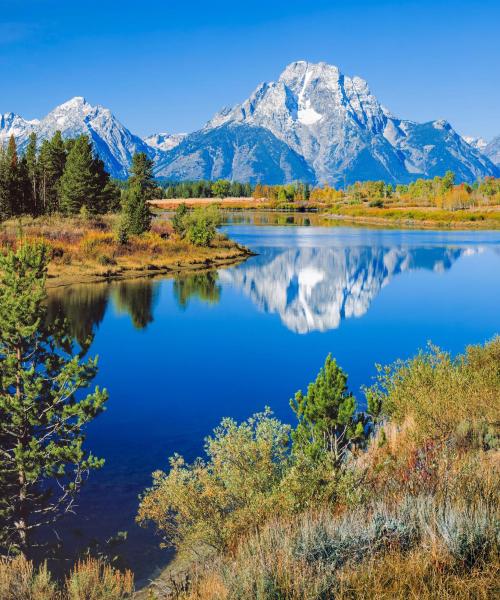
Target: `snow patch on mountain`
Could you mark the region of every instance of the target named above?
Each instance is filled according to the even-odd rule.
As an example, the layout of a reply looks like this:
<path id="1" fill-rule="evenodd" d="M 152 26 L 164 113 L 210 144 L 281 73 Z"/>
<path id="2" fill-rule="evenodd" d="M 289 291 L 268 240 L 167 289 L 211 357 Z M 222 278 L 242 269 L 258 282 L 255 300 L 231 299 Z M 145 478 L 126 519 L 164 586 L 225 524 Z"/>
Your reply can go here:
<path id="1" fill-rule="evenodd" d="M 39 121 L 27 121 L 9 112 L 0 119 L 0 144 L 9 139 L 10 135 L 14 135 L 18 148 L 22 153 L 28 142 L 29 136 L 32 132 L 36 132 L 39 142 L 51 138 L 59 129 L 64 139 L 73 138 L 83 134 L 88 136 L 92 143 L 96 152 L 104 162 L 106 168 L 111 175 L 118 178 L 124 178 L 128 176 L 128 172 L 134 153 L 139 152 L 144 152 L 154 159 L 158 151 L 149 146 L 140 138 L 132 133 L 119 122 L 109 109 L 98 105 L 92 105 L 81 96 L 76 96 L 51 110 L 49 114 Z"/>
<path id="2" fill-rule="evenodd" d="M 487 147 L 488 143 L 487 141 L 480 137 L 467 136 L 463 136 L 463 138 L 469 145 L 478 150 L 483 153 L 486 147 Z"/>
<path id="3" fill-rule="evenodd" d="M 153 134 L 147 137 L 143 138 L 144 142 L 153 148 L 164 151 L 168 151 L 175 147 L 182 142 L 182 140 L 186 137 L 187 133 L 180 133 L 172 134 L 163 132 L 161 133 Z"/>

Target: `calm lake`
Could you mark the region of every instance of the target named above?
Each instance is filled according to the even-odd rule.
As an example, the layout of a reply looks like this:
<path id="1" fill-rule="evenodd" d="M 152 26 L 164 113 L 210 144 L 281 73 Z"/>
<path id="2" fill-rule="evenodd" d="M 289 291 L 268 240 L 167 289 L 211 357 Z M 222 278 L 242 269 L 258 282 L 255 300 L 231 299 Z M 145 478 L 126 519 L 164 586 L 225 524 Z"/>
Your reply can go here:
<path id="1" fill-rule="evenodd" d="M 114 550 L 123 556 L 126 564 L 133 564 L 138 578 L 145 577 L 169 560 L 169 553 L 160 549 L 153 533 L 133 524 L 140 492 L 150 483 L 152 470 L 167 467 L 167 457 L 176 451 L 191 459 L 202 452 L 203 439 L 225 415 L 243 419 L 269 405 L 282 420 L 293 422 L 288 402 L 296 390 L 308 386 L 330 351 L 349 375 L 349 385 L 363 403 L 361 386 L 372 382 L 376 362 L 385 363 L 412 355 L 430 340 L 454 353 L 462 351 L 467 344 L 483 342 L 500 331 L 500 232 L 447 232 L 390 230 L 343 227 L 227 225 L 226 233 L 259 254 L 236 267 L 174 279 L 151 279 L 70 287 L 51 291 L 49 299 L 49 315 L 63 314 L 69 319 L 75 335 L 91 354 L 101 357 L 97 383 L 109 390 L 108 410 L 90 426 L 86 445 L 107 461 L 102 471 L 93 473 L 80 498 L 76 516 L 69 518 L 63 527 L 65 536 L 72 540 L 63 553 L 94 538 L 102 544 L 120 531 L 128 531 L 128 539 Z"/>

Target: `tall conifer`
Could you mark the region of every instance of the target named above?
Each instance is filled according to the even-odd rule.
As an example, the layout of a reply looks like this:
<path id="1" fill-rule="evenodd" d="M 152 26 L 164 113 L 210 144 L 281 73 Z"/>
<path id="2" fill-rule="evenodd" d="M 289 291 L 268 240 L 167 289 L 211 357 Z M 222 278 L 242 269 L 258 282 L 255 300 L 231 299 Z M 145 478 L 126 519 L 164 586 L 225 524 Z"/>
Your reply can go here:
<path id="1" fill-rule="evenodd" d="M 24 553 L 30 549 L 30 537 L 35 527 L 52 522 L 71 507 L 73 500 L 89 470 L 100 467 L 102 462 L 83 448 L 85 425 L 103 410 L 107 394 L 97 388 L 85 397 L 81 397 L 77 392 L 88 387 L 97 372 L 97 363 L 92 358 L 83 363 L 74 353 L 72 341 L 63 323 L 47 324 L 45 285 L 47 258 L 46 248 L 41 245 L 24 245 L 17 251 L 0 256 L 0 486 L 0 549 L 17 549 Z"/>
<path id="2" fill-rule="evenodd" d="M 91 144 L 86 136 L 82 135 L 76 139 L 68 154 L 63 174 L 59 182 L 60 202 L 60 208 L 63 213 L 68 214 L 77 214 L 84 205 L 91 213 L 95 213 L 99 212 L 98 202 L 99 192 L 99 186 L 98 175 L 95 170 L 93 153 Z"/>
<path id="3" fill-rule="evenodd" d="M 51 140 L 44 140 L 41 146 L 38 163 L 39 165 L 39 189 L 40 203 L 42 208 L 41 212 L 46 213 L 54 212 L 59 210 L 59 194 L 58 183 L 63 173 L 67 155 L 66 147 L 59 130 L 54 135 Z"/>
<path id="4" fill-rule="evenodd" d="M 32 132 L 30 135 L 28 144 L 25 155 L 27 180 L 28 180 L 29 192 L 28 200 L 29 204 L 28 212 L 34 215 L 39 214 L 41 208 L 39 205 L 39 169 L 37 153 L 37 138 L 36 133 Z"/>

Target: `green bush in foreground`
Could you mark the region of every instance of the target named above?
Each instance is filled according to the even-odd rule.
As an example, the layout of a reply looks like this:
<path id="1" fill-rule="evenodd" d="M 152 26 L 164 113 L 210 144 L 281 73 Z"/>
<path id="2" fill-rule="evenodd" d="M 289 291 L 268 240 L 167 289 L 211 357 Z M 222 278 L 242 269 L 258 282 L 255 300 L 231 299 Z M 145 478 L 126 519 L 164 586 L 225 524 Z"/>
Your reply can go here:
<path id="1" fill-rule="evenodd" d="M 352 439 L 339 459 L 322 433 L 329 430 L 341 439 L 356 414 L 343 371 L 329 358 L 305 397 L 299 393 L 297 430 L 289 430 L 265 412 L 257 420 L 271 436 L 258 435 L 253 420 L 241 425 L 225 420 L 217 438 L 217 453 L 208 443 L 208 460 L 189 464 L 172 462 L 169 474 L 159 473 L 141 501 L 139 521 L 154 521 L 167 540 L 181 550 L 212 547 L 213 553 L 191 567 L 188 588 L 174 597 L 190 600 L 317 600 L 439 598 L 467 600 L 497 598 L 500 569 L 499 453 L 500 393 L 500 337 L 482 346 L 472 346 L 456 358 L 434 347 L 412 359 L 381 369 L 377 384 L 366 390 L 367 403 L 378 424 L 359 419 L 370 438 L 358 444 Z M 211 544 L 215 532 L 221 535 Z"/>

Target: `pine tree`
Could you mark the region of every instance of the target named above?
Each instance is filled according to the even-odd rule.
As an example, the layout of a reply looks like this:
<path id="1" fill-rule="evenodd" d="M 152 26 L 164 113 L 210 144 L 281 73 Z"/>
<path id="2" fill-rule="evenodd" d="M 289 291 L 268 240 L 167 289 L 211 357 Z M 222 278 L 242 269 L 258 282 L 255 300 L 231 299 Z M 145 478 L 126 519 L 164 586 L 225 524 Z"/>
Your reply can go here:
<path id="1" fill-rule="evenodd" d="M 85 425 L 103 411 L 107 393 L 98 389 L 84 397 L 77 392 L 88 387 L 97 372 L 97 360 L 90 359 L 83 363 L 74 352 L 73 343 L 63 323 L 47 324 L 45 284 L 47 259 L 47 248 L 42 245 L 24 245 L 17 251 L 0 256 L 0 489 L 0 549 L 17 549 L 24 553 L 29 550 L 31 534 L 36 527 L 53 521 L 70 508 L 83 481 L 90 470 L 101 466 L 102 462 L 83 448 Z"/>
<path id="2" fill-rule="evenodd" d="M 156 186 L 153 175 L 153 161 L 148 158 L 146 154 L 141 152 L 142 153 L 135 153 L 132 160 L 132 165 L 130 171 L 131 174 L 128 181 L 128 187 L 131 188 L 137 185 L 140 187 L 141 191 L 144 196 L 145 200 L 150 200 L 154 198 L 155 194 Z"/>
<path id="3" fill-rule="evenodd" d="M 41 208 L 40 212 L 47 213 L 55 212 L 59 210 L 59 194 L 58 183 L 63 173 L 67 156 L 66 147 L 60 131 L 57 131 L 51 140 L 44 140 L 41 146 L 38 163 L 39 169 L 39 193 Z"/>
<path id="4" fill-rule="evenodd" d="M 120 209 L 121 199 L 121 193 L 119 188 L 111 179 L 105 168 L 104 163 L 99 157 L 95 157 L 93 163 L 92 169 L 96 175 L 98 192 L 95 204 L 95 212 L 102 214 L 109 212 L 115 212 Z"/>
<path id="5" fill-rule="evenodd" d="M 290 402 L 291 407 L 298 419 L 298 425 L 292 434 L 294 451 L 304 453 L 314 458 L 319 458 L 323 452 L 329 452 L 337 463 L 341 460 L 345 452 L 353 441 L 363 437 L 364 431 L 362 416 L 356 416 L 356 403 L 354 397 L 347 389 L 347 376 L 329 354 L 315 381 L 309 384 L 306 396 L 300 390 L 295 394 L 295 398 Z"/>
<path id="6" fill-rule="evenodd" d="M 122 221 L 128 234 L 139 235 L 149 230 L 151 225 L 152 215 L 150 211 L 149 206 L 146 200 L 145 194 L 137 182 L 124 192 L 123 203 Z"/>
<path id="7" fill-rule="evenodd" d="M 76 139 L 69 152 L 62 176 L 59 182 L 60 202 L 60 210 L 66 214 L 77 214 L 84 205 L 90 213 L 99 213 L 99 186 L 98 175 L 95 170 L 94 158 L 91 145 L 87 137 L 83 135 Z"/>
<path id="8" fill-rule="evenodd" d="M 1 212 L 3 219 L 15 215 L 23 213 L 23 183 L 21 178 L 20 165 L 15 138 L 11 135 L 6 149 L 1 159 L 0 175 L 2 179 L 2 189 L 0 193 Z"/>
<path id="9" fill-rule="evenodd" d="M 39 199 L 38 194 L 39 190 L 38 186 L 39 180 L 39 170 L 37 152 L 37 137 L 35 132 L 30 134 L 28 145 L 26 149 L 25 156 L 27 176 L 29 187 L 29 191 L 27 212 L 36 215 L 41 212 L 41 208 L 39 205 Z"/>
<path id="10" fill-rule="evenodd" d="M 19 214 L 33 214 L 32 190 L 31 188 L 28 169 L 28 163 L 25 155 L 20 158 L 18 165 L 19 189 Z"/>
<path id="11" fill-rule="evenodd" d="M 9 170 L 5 148 L 0 145 L 0 222 L 10 217 L 10 198 L 8 182 L 9 178 L 8 174 Z"/>

